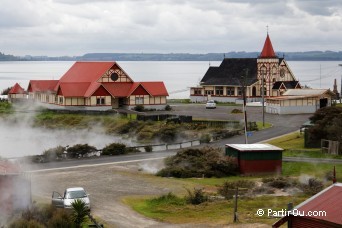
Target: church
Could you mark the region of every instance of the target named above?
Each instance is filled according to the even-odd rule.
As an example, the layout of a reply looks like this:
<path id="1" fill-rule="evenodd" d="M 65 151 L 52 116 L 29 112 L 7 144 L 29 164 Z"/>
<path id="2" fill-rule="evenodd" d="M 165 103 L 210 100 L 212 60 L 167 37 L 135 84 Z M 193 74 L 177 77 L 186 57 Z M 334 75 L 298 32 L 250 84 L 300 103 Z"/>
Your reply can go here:
<path id="1" fill-rule="evenodd" d="M 209 100 L 214 100 L 220 102 L 226 102 L 241 103 L 243 94 L 243 88 L 245 88 L 246 98 L 248 102 L 261 101 L 262 97 L 262 93 L 264 93 L 264 98 L 281 96 L 286 91 L 289 89 L 301 89 L 301 85 L 296 79 L 284 58 L 280 58 L 275 54 L 269 34 L 268 33 L 261 53 L 257 58 L 225 58 L 219 66 L 210 66 L 209 68 L 201 80 L 199 86 L 193 87 L 190 88 L 190 98 L 192 102 L 201 102 Z"/>

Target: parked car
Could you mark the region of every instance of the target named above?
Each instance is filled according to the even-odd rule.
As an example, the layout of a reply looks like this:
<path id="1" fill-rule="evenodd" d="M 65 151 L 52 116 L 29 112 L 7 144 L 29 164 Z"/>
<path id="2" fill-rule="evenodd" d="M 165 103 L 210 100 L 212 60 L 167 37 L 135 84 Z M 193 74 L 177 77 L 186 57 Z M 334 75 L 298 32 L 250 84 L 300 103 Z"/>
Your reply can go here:
<path id="1" fill-rule="evenodd" d="M 216 108 L 216 104 L 214 100 L 208 100 L 206 104 L 206 109 L 215 109 Z"/>
<path id="2" fill-rule="evenodd" d="M 73 207 L 71 205 L 76 199 L 80 199 L 84 201 L 86 205 L 87 209 L 91 210 L 90 209 L 90 201 L 89 196 L 84 189 L 85 188 L 79 187 L 74 187 L 72 188 L 68 188 L 64 191 L 64 195 L 63 196 L 59 193 L 54 191 L 52 195 L 52 205 L 53 205 L 58 208 L 65 208 L 69 209 Z"/>

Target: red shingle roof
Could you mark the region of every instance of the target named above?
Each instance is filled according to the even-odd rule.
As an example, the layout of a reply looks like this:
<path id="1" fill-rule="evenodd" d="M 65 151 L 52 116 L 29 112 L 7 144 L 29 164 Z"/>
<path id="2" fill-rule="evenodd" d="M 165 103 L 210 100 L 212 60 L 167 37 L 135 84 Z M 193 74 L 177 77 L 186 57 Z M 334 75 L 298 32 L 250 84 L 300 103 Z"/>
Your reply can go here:
<path id="1" fill-rule="evenodd" d="M 163 82 L 140 82 L 140 83 L 147 91 L 150 95 L 155 96 L 167 96 L 169 95 Z"/>
<path id="2" fill-rule="evenodd" d="M 336 183 L 317 194 L 302 203 L 296 207 L 300 213 L 305 212 L 306 215 L 310 210 L 310 212 L 317 211 L 325 211 L 326 213 L 325 215 L 317 216 L 307 216 L 317 219 L 323 220 L 342 225 L 342 183 Z"/>
<path id="3" fill-rule="evenodd" d="M 28 92 L 42 92 L 51 91 L 55 91 L 54 89 L 59 81 L 57 80 L 30 80 L 28 87 Z"/>
<path id="4" fill-rule="evenodd" d="M 260 55 L 261 58 L 270 58 L 277 57 L 274 52 L 272 44 L 268 34 L 267 35 L 264 45 L 263 49 Z"/>
<path id="5" fill-rule="evenodd" d="M 94 82 L 96 81 L 107 71 L 116 63 L 114 62 L 77 62 L 61 77 L 60 82 Z"/>
<path id="6" fill-rule="evenodd" d="M 102 83 L 102 84 L 104 87 L 112 96 L 117 97 L 128 97 L 130 93 L 130 92 L 135 85 L 136 83 L 118 82 L 116 83 Z"/>
<path id="7" fill-rule="evenodd" d="M 9 94 L 25 94 L 25 91 L 17 82 L 10 90 L 8 93 Z"/>
<path id="8" fill-rule="evenodd" d="M 88 88 L 91 83 L 89 82 L 71 82 L 69 83 L 60 83 L 58 88 L 60 91 L 59 95 L 60 94 L 63 95 L 65 97 L 83 97 L 86 92 Z"/>

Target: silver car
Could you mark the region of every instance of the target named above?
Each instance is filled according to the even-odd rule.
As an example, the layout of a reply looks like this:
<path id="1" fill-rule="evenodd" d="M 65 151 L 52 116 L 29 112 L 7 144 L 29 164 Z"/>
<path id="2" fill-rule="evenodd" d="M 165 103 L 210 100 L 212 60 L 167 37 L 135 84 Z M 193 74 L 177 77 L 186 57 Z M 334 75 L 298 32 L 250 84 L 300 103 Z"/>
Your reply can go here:
<path id="1" fill-rule="evenodd" d="M 206 104 L 206 109 L 215 109 L 216 108 L 216 104 L 214 100 L 208 100 Z"/>
<path id="2" fill-rule="evenodd" d="M 68 208 L 68 209 L 72 208 L 71 204 L 77 199 L 81 199 L 84 203 L 85 202 L 87 209 L 91 210 L 90 209 L 90 201 L 89 196 L 86 192 L 82 187 L 75 187 L 71 188 L 67 188 L 64 192 L 64 194 L 62 197 L 60 193 L 54 191 L 52 195 L 52 205 L 59 208 Z"/>

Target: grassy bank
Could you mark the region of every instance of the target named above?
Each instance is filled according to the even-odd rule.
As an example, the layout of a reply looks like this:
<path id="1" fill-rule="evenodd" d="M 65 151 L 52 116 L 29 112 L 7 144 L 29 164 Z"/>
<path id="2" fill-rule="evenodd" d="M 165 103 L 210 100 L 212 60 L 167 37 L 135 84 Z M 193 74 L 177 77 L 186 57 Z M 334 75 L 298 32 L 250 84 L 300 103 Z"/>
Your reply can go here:
<path id="1" fill-rule="evenodd" d="M 176 201 L 170 202 L 160 201 L 152 199 L 134 197 L 132 198 L 124 198 L 123 201 L 134 209 L 134 210 L 147 217 L 174 224 L 181 224 L 185 223 L 196 224 L 224 225 L 233 224 L 233 212 L 234 204 L 233 200 L 226 200 L 203 203 L 199 205 L 193 205 L 185 204 L 184 200 L 181 198 Z M 262 196 L 254 198 L 240 198 L 238 202 L 238 216 L 240 224 L 251 223 L 259 223 L 271 225 L 279 219 L 267 216 L 267 209 L 278 210 L 286 208 L 287 204 L 290 202 L 298 204 L 307 198 L 306 196 L 283 196 L 279 197 Z M 264 209 L 266 215 L 262 216 L 256 215 L 257 209 Z"/>

